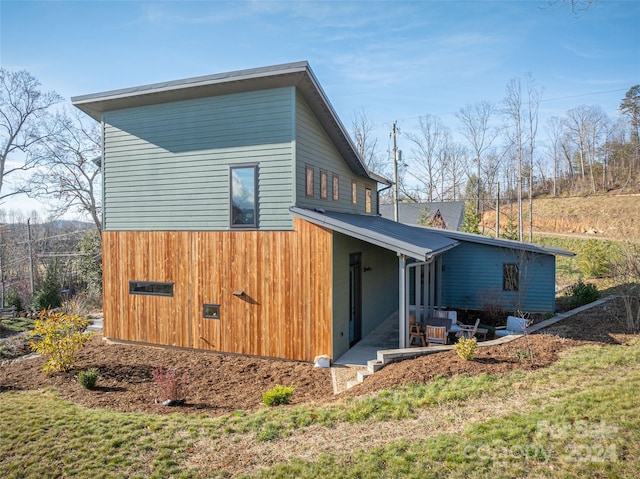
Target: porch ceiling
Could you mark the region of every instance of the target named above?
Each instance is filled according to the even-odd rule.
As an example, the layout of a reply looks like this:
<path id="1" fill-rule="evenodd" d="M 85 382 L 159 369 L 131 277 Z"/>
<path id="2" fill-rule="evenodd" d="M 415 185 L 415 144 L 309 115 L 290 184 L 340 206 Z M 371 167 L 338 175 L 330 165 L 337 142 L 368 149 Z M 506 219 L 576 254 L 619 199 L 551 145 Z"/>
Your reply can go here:
<path id="1" fill-rule="evenodd" d="M 458 241 L 429 232 L 422 228 L 395 222 L 378 216 L 310 210 L 291 206 L 290 210 L 293 215 L 315 224 L 319 225 L 349 236 L 413 258 L 420 261 L 424 261 L 435 255 L 440 254 L 458 245 Z"/>

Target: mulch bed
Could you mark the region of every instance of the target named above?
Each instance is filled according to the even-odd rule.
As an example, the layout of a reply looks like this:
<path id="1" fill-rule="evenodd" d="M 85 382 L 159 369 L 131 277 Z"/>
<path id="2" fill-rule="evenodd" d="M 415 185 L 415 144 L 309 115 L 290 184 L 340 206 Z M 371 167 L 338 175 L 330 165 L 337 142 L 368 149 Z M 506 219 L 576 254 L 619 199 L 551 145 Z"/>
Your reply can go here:
<path id="1" fill-rule="evenodd" d="M 407 383 L 428 381 L 436 376 L 450 377 L 456 374 L 503 374 L 518 369 L 524 370 L 546 366 L 557 360 L 559 353 L 573 347 L 586 344 L 625 344 L 633 336 L 625 334 L 622 323 L 618 320 L 619 306 L 612 301 L 553 325 L 548 329 L 500 346 L 479 347 L 474 361 L 463 361 L 453 350 L 392 364 L 370 377 L 362 384 L 335 397 L 329 369 L 314 368 L 313 364 L 216 353 L 136 345 L 106 343 L 98 333 L 79 354 L 75 368 L 71 372 L 47 377 L 41 370 L 45 359 L 33 358 L 4 362 L 0 367 L 0 391 L 38 389 L 52 386 L 64 399 L 87 407 L 161 414 L 181 412 L 217 415 L 239 410 L 252 411 L 262 407 L 262 393 L 278 384 L 295 386 L 291 404 L 327 403 L 343 396 L 356 396 Z M 176 408 L 160 406 L 157 387 L 152 377 L 152 370 L 157 366 L 187 371 L 189 388 L 186 405 Z M 77 371 L 91 367 L 97 368 L 100 373 L 97 390 L 84 390 L 77 381 Z M 528 359 L 529 351 L 533 352 L 534 362 Z"/>

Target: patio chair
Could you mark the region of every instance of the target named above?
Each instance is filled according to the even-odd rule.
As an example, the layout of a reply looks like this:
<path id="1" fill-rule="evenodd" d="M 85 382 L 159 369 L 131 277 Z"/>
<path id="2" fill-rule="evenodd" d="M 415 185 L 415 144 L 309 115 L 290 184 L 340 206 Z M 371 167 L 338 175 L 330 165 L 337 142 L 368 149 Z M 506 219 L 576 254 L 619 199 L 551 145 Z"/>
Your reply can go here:
<path id="1" fill-rule="evenodd" d="M 499 327 L 495 328 L 495 337 L 502 337 L 512 335 L 524 334 L 526 328 L 530 326 L 531 322 L 524 318 L 517 317 L 513 316 L 508 316 L 506 326 Z"/>
<path id="2" fill-rule="evenodd" d="M 468 339 L 473 338 L 476 334 L 480 320 L 478 317 L 474 325 L 459 324 L 460 330 L 455 334 L 459 338 L 464 338 Z"/>
<path id="3" fill-rule="evenodd" d="M 420 326 L 416 322 L 415 315 L 412 311 L 409 315 L 409 346 L 413 346 L 414 341 L 418 340 L 420 346 L 426 346 L 425 337 L 424 333 L 420 330 Z"/>
<path id="4" fill-rule="evenodd" d="M 448 334 L 447 332 L 447 328 L 443 326 L 438 326 L 426 325 L 426 340 L 428 346 L 440 344 L 443 345 L 447 344 L 447 338 Z"/>

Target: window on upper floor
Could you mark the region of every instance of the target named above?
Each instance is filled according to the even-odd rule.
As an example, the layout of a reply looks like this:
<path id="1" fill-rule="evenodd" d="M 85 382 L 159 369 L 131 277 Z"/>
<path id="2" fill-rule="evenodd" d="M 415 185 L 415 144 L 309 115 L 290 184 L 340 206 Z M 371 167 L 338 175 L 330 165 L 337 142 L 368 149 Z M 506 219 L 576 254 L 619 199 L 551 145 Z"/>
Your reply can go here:
<path id="1" fill-rule="evenodd" d="M 234 228 L 246 228 L 257 227 L 257 165 L 243 165 L 230 167 L 230 195 L 231 199 L 230 216 L 230 225 Z"/>
<path id="2" fill-rule="evenodd" d="M 518 264 L 514 263 L 503 263 L 503 291 L 519 291 L 519 280 L 520 280 Z"/>
<path id="3" fill-rule="evenodd" d="M 369 188 L 365 188 L 365 212 L 369 214 L 372 212 L 372 190 Z"/>
<path id="4" fill-rule="evenodd" d="M 352 181 L 351 195 L 352 197 L 352 204 L 357 204 L 357 183 L 354 181 Z"/>
<path id="5" fill-rule="evenodd" d="M 320 198 L 326 200 L 328 197 L 328 176 L 326 171 L 322 170 L 320 172 Z"/>
<path id="6" fill-rule="evenodd" d="M 314 168 L 311 166 L 307 165 L 306 168 L 306 189 L 305 189 L 307 198 L 308 197 L 313 197 L 314 195 Z"/>
<path id="7" fill-rule="evenodd" d="M 332 181 L 333 185 L 332 194 L 333 201 L 339 201 L 339 177 L 337 174 L 333 174 Z"/>

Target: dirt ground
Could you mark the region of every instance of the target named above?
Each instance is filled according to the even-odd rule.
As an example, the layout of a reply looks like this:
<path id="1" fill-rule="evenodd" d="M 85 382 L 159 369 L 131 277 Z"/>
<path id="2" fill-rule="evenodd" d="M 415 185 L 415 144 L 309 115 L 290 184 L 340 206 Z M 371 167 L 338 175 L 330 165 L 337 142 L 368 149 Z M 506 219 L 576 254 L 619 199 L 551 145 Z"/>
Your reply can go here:
<path id="1" fill-rule="evenodd" d="M 239 410 L 252 411 L 262 407 L 262 393 L 277 384 L 295 386 L 291 404 L 328 403 L 339 397 L 364 395 L 381 389 L 413 382 L 425 382 L 436 376 L 450 377 L 457 374 L 502 374 L 517 369 L 527 369 L 544 367 L 556 361 L 560 352 L 569 348 L 588 343 L 623 344 L 630 340 L 617 316 L 618 306 L 613 301 L 572 317 L 540 332 L 500 346 L 479 347 L 474 361 L 463 361 L 453 350 L 392 364 L 367 379 L 364 383 L 338 395 L 334 395 L 330 369 L 313 368 L 313 364 L 206 352 L 134 345 L 109 344 L 97 333 L 78 355 L 78 360 L 72 372 L 47 377 L 41 370 L 44 360 L 38 357 L 24 358 L 0 363 L 0 391 L 36 389 L 52 386 L 67 400 L 87 407 L 164 414 L 178 411 L 216 415 Z M 178 409 L 160 406 L 158 389 L 152 377 L 152 369 L 159 366 L 189 373 L 187 403 Z M 83 389 L 77 381 L 77 372 L 90 367 L 97 368 L 100 374 L 97 389 L 90 391 Z M 529 352 L 534 352 L 532 362 Z"/>

